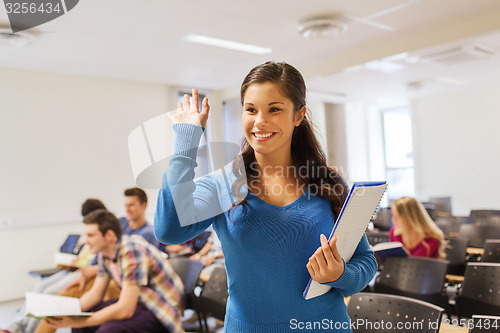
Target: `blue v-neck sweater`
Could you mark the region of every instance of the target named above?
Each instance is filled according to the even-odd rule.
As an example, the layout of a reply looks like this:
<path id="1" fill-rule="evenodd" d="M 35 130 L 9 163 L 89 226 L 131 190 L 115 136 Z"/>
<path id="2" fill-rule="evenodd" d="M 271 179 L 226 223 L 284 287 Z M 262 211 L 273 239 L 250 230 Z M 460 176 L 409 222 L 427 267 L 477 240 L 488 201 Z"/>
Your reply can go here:
<path id="1" fill-rule="evenodd" d="M 155 235 L 162 243 L 175 244 L 184 242 L 194 237 L 212 225 L 221 242 L 228 278 L 228 297 L 225 325 L 226 332 L 320 332 L 335 331 L 350 332 L 349 321 L 343 297 L 358 292 L 364 288 L 373 277 L 377 268 L 376 261 L 364 235 L 351 259 L 346 265 L 343 275 L 337 280 L 328 284 L 332 289 L 324 295 L 306 301 L 302 295 L 310 277 L 306 265 L 309 258 L 320 245 L 320 234 L 330 235 L 335 219 L 328 201 L 306 190 L 296 201 L 283 207 L 269 204 L 247 189 L 246 203 L 232 208 L 228 217 L 227 209 L 232 202 L 227 174 L 217 173 L 210 174 L 193 181 L 197 147 L 203 131 L 202 127 L 186 124 L 175 124 L 174 129 L 176 135 L 174 155 L 163 178 L 163 186 L 159 193 L 155 218 Z"/>

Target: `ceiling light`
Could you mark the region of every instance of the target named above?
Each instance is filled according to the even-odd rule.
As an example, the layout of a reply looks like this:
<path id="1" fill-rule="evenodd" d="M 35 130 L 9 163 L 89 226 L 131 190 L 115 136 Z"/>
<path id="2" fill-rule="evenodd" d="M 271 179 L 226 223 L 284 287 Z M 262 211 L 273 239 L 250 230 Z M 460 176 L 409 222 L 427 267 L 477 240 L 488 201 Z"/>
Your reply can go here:
<path id="1" fill-rule="evenodd" d="M 459 79 L 447 77 L 435 77 L 434 80 L 435 81 L 450 84 L 452 85 L 463 86 L 467 84 L 467 82 Z"/>
<path id="2" fill-rule="evenodd" d="M 189 34 L 182 40 L 189 42 L 218 47 L 223 48 L 244 52 L 255 54 L 264 54 L 271 53 L 273 49 L 254 45 L 248 44 L 232 41 L 221 39 L 211 37 L 202 35 L 194 34 Z"/>
<path id="3" fill-rule="evenodd" d="M 375 61 L 371 61 L 364 64 L 364 67 L 370 70 L 383 72 L 387 73 L 401 70 L 405 67 L 404 66 L 398 63 L 381 60 L 373 60 Z"/>
<path id="4" fill-rule="evenodd" d="M 298 33 L 304 37 L 309 38 L 322 37 L 334 34 L 338 34 L 343 32 L 347 30 L 347 20 L 341 16 L 335 17 L 323 17 L 310 19 L 300 23 L 297 29 Z"/>

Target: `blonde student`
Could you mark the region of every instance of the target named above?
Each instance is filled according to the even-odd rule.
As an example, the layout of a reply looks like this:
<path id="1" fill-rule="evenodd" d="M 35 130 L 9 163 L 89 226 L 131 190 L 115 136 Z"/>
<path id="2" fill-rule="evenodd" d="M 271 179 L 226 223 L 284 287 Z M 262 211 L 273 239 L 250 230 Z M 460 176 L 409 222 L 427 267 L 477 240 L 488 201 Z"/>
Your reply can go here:
<path id="1" fill-rule="evenodd" d="M 412 256 L 437 258 L 441 259 L 445 259 L 445 241 L 443 232 L 437 226 L 431 218 L 421 203 L 411 197 L 404 196 L 396 200 L 392 205 L 391 211 L 393 216 L 392 220 L 394 225 L 390 230 L 390 241 L 400 241 L 409 251 Z"/>
<path id="2" fill-rule="evenodd" d="M 361 239 L 351 260 L 346 264 L 337 251 L 335 237 L 329 244 L 324 235 L 330 233 L 348 192 L 345 182 L 335 170 L 327 166 L 325 155 L 321 149 L 307 114 L 305 81 L 299 71 L 289 64 L 281 62 L 267 62 L 252 69 L 244 79 L 241 86 L 242 120 L 244 138 L 241 157 L 233 162 L 230 174 L 215 172 L 193 181 L 197 147 L 209 115 L 208 98 L 203 99 L 200 111 L 197 89 L 192 90 L 192 104 L 187 94 L 171 118 L 174 123 L 175 139 L 175 151 L 163 179 L 163 186 L 159 193 L 155 221 L 155 233 L 161 242 L 175 244 L 191 239 L 211 225 L 220 239 L 228 277 L 228 297 L 225 324 L 225 332 L 288 332 L 303 328 L 309 328 L 308 332 L 343 331 L 350 332 L 349 321 L 343 297 L 361 291 L 373 277 L 377 269 L 376 261 L 365 236 Z M 310 278 L 333 287 L 327 294 L 306 301 L 302 294 Z M 335 124 L 329 124 L 331 130 L 335 130 Z"/>

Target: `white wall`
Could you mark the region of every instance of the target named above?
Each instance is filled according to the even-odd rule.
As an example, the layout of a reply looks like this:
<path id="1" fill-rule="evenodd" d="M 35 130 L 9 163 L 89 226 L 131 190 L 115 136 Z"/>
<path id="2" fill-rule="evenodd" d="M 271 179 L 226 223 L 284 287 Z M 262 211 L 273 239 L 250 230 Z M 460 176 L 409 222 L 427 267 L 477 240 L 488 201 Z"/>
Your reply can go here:
<path id="1" fill-rule="evenodd" d="M 367 105 L 363 103 L 353 103 L 351 102 L 346 104 L 345 109 L 347 156 L 348 167 L 347 174 L 349 181 L 385 180 L 385 166 L 384 161 L 383 138 L 381 115 L 379 110 L 373 106 Z"/>
<path id="2" fill-rule="evenodd" d="M 338 169 L 343 176 L 346 171 L 348 166 L 347 153 L 346 132 L 345 105 L 341 104 L 325 103 L 325 124 L 327 129 L 326 132 L 327 152 L 326 150 L 328 164 Z"/>
<path id="3" fill-rule="evenodd" d="M 4 69 L 0 69 L 0 268 L 0 301 L 22 297 L 35 281 L 27 275 L 29 270 L 52 267 L 53 254 L 62 243 L 69 232 L 81 232 L 80 204 L 88 197 L 99 197 L 108 207 L 119 215 L 123 214 L 123 189 L 135 186 L 130 165 L 127 144 L 128 134 L 141 123 L 157 115 L 175 108 L 175 99 L 171 104 L 172 89 L 164 85 L 101 79 Z M 148 216 L 152 220 L 156 199 L 156 191 L 148 191 L 150 202 Z"/>
<path id="4" fill-rule="evenodd" d="M 500 85 L 476 90 L 420 99 L 413 101 L 411 107 L 413 120 L 416 188 L 418 197 L 424 200 L 431 196 L 452 196 L 453 215 L 468 215 L 472 208 L 500 209 L 500 193 L 497 188 L 500 183 L 500 174 L 498 170 L 500 163 L 500 115 L 499 111 L 500 99 Z"/>

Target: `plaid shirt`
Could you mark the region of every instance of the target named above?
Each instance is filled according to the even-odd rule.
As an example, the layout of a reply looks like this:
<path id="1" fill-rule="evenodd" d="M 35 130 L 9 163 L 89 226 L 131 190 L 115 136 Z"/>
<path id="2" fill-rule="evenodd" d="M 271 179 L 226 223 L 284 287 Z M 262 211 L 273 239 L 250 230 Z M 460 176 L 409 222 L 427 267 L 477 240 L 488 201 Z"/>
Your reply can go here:
<path id="1" fill-rule="evenodd" d="M 136 285 L 140 287 L 139 301 L 147 307 L 156 317 L 171 333 L 184 332 L 180 319 L 181 315 L 181 296 L 184 291 L 183 283 L 167 261 L 162 257 L 161 253 L 157 248 L 150 244 L 140 236 L 127 236 L 123 235 L 117 244 L 117 249 L 115 257 L 121 279 L 122 285 Z M 113 279 L 111 268 L 112 259 L 104 256 L 100 253 L 98 257 L 98 262 L 99 268 L 98 275 L 102 276 L 107 275 Z"/>

